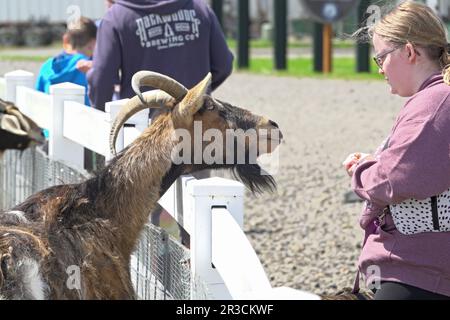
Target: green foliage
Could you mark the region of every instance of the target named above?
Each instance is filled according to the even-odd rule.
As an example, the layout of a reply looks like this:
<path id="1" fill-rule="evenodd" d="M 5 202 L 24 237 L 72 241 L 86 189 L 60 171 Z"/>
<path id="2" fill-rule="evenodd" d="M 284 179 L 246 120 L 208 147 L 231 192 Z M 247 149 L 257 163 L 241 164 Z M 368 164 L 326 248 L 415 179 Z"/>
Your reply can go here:
<path id="1" fill-rule="evenodd" d="M 288 60 L 288 65 L 287 70 L 282 71 L 274 70 L 273 65 L 274 65 L 272 59 L 266 58 L 252 58 L 250 61 L 250 69 L 238 69 L 237 71 L 249 72 L 258 74 L 288 76 L 323 78 L 365 80 L 369 79 L 378 80 L 383 80 L 384 78 L 378 74 L 378 69 L 374 63 L 371 64 L 371 73 L 356 73 L 356 61 L 352 58 L 340 57 L 333 59 L 333 69 L 332 73 L 328 74 L 317 73 L 313 71 L 313 58 L 293 58 Z"/>
<path id="2" fill-rule="evenodd" d="M 16 61 L 35 62 L 45 62 L 51 56 L 39 55 L 34 56 L 26 55 L 19 55 L 5 54 L 1 54 L 0 52 L 0 61 Z"/>
<path id="3" fill-rule="evenodd" d="M 270 49 L 274 47 L 272 41 L 268 40 L 256 39 L 251 39 L 248 47 L 257 49 L 260 48 Z M 312 44 L 312 40 L 293 40 L 288 40 L 288 48 L 311 48 Z M 347 40 L 333 39 L 333 48 L 353 48 L 355 45 L 352 40 Z M 237 41 L 234 39 L 227 39 L 227 43 L 231 50 L 237 48 Z"/>

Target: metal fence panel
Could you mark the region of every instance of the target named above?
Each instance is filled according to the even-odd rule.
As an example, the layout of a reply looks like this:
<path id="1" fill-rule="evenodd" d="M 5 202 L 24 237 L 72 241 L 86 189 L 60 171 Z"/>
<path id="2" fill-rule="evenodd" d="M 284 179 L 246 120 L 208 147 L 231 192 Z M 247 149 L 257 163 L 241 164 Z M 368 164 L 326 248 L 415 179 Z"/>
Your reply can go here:
<path id="1" fill-rule="evenodd" d="M 198 278 L 191 282 L 190 263 L 190 251 L 161 228 L 149 223 L 145 227 L 131 261 L 131 274 L 136 293 L 139 299 L 156 299 L 160 300 L 173 299 L 177 300 L 196 299 L 211 299 L 205 284 Z M 23 151 L 6 151 L 0 161 L 0 210 L 6 210 L 18 204 L 34 193 L 52 186 L 62 184 L 80 183 L 90 176 L 86 171 L 80 172 L 60 162 L 49 159 L 45 152 L 37 148 Z"/>
<path id="2" fill-rule="evenodd" d="M 89 176 L 87 172 L 80 172 L 62 163 L 50 160 L 40 148 L 30 149 L 22 151 L 9 150 L 5 152 L 1 160 L 0 177 L 1 190 L 0 197 L 0 208 L 4 210 L 12 207 L 18 204 L 24 200 L 29 196 L 39 191 L 55 185 L 77 183 L 84 181 Z"/>

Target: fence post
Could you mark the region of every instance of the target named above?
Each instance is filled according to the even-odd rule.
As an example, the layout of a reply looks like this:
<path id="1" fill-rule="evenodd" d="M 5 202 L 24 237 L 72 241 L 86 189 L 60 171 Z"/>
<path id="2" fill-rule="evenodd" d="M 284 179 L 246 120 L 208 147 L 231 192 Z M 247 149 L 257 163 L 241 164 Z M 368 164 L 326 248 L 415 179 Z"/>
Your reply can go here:
<path id="1" fill-rule="evenodd" d="M 27 71 L 21 70 L 14 70 L 16 71 L 9 72 L 5 74 L 6 88 L 6 94 L 5 96 L 7 101 L 12 101 L 10 102 L 16 103 L 16 90 L 17 86 L 24 86 L 30 88 L 34 88 L 34 77 L 33 73 Z"/>
<path id="2" fill-rule="evenodd" d="M 249 13 L 249 0 L 238 0 L 238 40 L 237 47 L 238 55 L 237 64 L 240 69 L 249 67 L 249 38 L 250 40 L 249 31 L 249 26 L 250 22 Z"/>
<path id="3" fill-rule="evenodd" d="M 122 100 L 117 100 L 105 103 L 105 112 L 109 114 L 109 120 L 112 126 L 114 120 L 122 107 L 126 104 L 129 99 L 120 99 Z M 117 152 L 121 151 L 124 147 L 124 132 L 123 128 L 121 128 L 118 134 L 116 141 L 116 150 Z M 115 156 L 110 153 L 109 141 L 105 141 L 105 146 L 107 149 L 105 160 L 108 161 L 110 160 Z"/>
<path id="4" fill-rule="evenodd" d="M 132 128 L 125 128 L 128 130 L 121 128 L 118 134 L 116 142 L 116 151 L 118 152 L 125 148 L 129 144 L 138 136 L 148 127 L 149 119 L 149 109 L 144 109 L 133 116 L 127 120 L 126 124 L 135 126 Z M 109 114 L 109 120 L 112 125 L 120 110 L 130 99 L 123 99 L 109 102 L 105 103 L 105 112 Z M 109 160 L 114 156 L 110 154 L 109 145 L 109 140 L 106 144 L 108 157 L 107 155 L 105 160 Z"/>
<path id="5" fill-rule="evenodd" d="M 62 161 L 75 166 L 84 170 L 84 147 L 68 139 L 63 136 L 64 116 L 64 101 L 72 101 L 83 104 L 85 100 L 85 88 L 75 84 L 66 82 L 50 86 L 50 94 L 52 97 L 52 113 L 53 113 L 51 126 L 49 129 L 49 156 L 54 160 Z M 84 128 L 80 127 L 79 130 L 89 130 L 89 128 Z"/>
<path id="6" fill-rule="evenodd" d="M 287 0 L 274 0 L 273 6 L 274 10 L 274 39 L 273 37 L 274 45 L 274 61 L 275 69 L 280 70 L 285 70 L 287 66 L 287 57 L 286 59 L 287 51 Z"/>
<path id="7" fill-rule="evenodd" d="M 208 290 L 212 294 L 214 299 L 231 299 L 231 296 L 221 277 L 212 264 L 212 228 L 211 209 L 214 207 L 226 207 L 233 216 L 236 221 L 242 228 L 243 224 L 243 204 L 244 186 L 239 182 L 217 177 L 198 180 L 194 179 L 186 181 L 187 185 L 187 195 L 189 204 L 188 209 L 183 212 L 184 228 L 190 233 L 192 281 L 194 281 L 199 278 L 206 283 Z M 195 293 L 195 288 L 191 286 L 192 289 L 191 294 Z"/>

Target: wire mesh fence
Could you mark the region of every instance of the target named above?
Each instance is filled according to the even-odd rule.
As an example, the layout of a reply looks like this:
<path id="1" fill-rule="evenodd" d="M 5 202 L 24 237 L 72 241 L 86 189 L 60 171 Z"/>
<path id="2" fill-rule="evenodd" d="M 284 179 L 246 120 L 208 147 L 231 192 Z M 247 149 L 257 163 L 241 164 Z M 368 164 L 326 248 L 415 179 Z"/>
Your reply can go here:
<path id="1" fill-rule="evenodd" d="M 5 152 L 1 161 L 0 180 L 2 192 L 0 194 L 0 209 L 6 209 L 10 208 L 24 200 L 29 196 L 38 191 L 59 184 L 65 184 L 78 183 L 86 179 L 90 175 L 86 172 L 80 172 L 58 161 L 53 161 L 47 157 L 44 151 L 38 148 L 21 151 L 9 150 Z"/>
<path id="2" fill-rule="evenodd" d="M 144 230 L 139 243 L 132 260 L 131 265 L 131 269 L 132 279 L 138 298 L 148 300 L 186 300 L 190 299 L 190 283 L 189 252 L 178 243 L 171 238 L 166 231 L 151 224 L 147 224 Z"/>
<path id="3" fill-rule="evenodd" d="M 155 299 L 164 300 L 211 299 L 210 295 L 205 284 L 199 279 L 191 279 L 190 264 L 190 250 L 171 236 L 163 229 L 148 222 L 143 231 L 140 240 L 134 253 L 131 258 L 131 274 L 136 293 L 139 299 L 151 300 Z M 80 183 L 89 177 L 89 173 L 85 171 L 81 172 L 63 163 L 51 160 L 40 148 L 21 151 L 7 150 L 0 160 L 0 210 L 6 210 L 15 206 L 36 192 L 55 185 L 62 184 Z"/>

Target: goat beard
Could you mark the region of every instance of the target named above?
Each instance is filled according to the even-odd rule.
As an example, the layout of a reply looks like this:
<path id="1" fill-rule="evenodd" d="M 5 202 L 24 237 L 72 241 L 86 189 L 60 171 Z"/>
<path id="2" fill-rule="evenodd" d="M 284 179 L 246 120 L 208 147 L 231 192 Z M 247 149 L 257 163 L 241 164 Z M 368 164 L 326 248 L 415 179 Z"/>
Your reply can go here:
<path id="1" fill-rule="evenodd" d="M 238 179 L 253 193 L 263 193 L 264 191 L 268 191 L 273 192 L 276 188 L 276 183 L 273 177 L 265 172 L 258 164 L 239 164 L 234 166 L 233 166 L 231 170 L 234 177 Z"/>
<path id="2" fill-rule="evenodd" d="M 163 179 L 161 187 L 161 196 L 165 193 L 170 186 L 181 174 L 190 173 L 194 173 L 201 170 L 208 169 L 223 169 L 230 170 L 234 178 L 241 181 L 253 194 L 260 194 L 266 191 L 273 192 L 276 188 L 276 183 L 273 177 L 265 172 L 258 164 L 252 164 L 244 163 L 246 164 L 224 165 L 215 165 L 211 166 L 203 165 L 197 165 L 190 168 L 190 170 L 185 170 L 184 165 L 173 165 L 172 167 Z"/>

